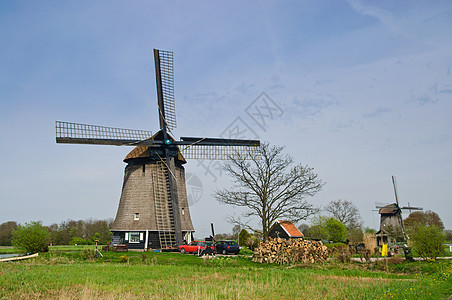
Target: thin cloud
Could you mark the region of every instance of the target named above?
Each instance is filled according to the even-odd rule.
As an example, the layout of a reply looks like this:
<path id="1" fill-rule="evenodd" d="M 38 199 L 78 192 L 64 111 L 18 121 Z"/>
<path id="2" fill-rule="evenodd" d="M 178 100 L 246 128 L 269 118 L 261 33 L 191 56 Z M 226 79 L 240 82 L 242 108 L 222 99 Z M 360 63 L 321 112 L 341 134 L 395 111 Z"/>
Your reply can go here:
<path id="1" fill-rule="evenodd" d="M 369 119 L 371 118 L 375 118 L 380 117 L 392 111 L 391 110 L 389 107 L 379 107 L 374 110 L 368 113 L 366 113 L 363 115 L 364 117 Z"/>
<path id="2" fill-rule="evenodd" d="M 450 45 L 450 41 L 443 40 L 443 34 L 450 31 L 452 16 L 452 7 L 450 2 L 437 2 L 437 5 L 430 5 L 426 2 L 410 3 L 410 5 L 404 5 L 393 1 L 389 4 L 384 2 L 374 2 L 374 5 L 358 0 L 346 0 L 349 4 L 357 13 L 374 17 L 380 21 L 385 26 L 396 34 L 409 39 L 417 40 L 435 47 L 443 47 L 445 43 Z M 386 9 L 380 7 L 385 5 L 389 7 Z"/>

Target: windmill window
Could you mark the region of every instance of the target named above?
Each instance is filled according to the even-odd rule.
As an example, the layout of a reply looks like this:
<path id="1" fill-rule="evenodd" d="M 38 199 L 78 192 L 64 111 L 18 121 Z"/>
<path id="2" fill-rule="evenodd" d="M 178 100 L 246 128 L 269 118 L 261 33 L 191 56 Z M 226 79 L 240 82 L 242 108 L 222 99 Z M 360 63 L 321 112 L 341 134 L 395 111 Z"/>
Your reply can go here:
<path id="1" fill-rule="evenodd" d="M 139 220 L 139 213 L 135 213 L 134 216 L 134 220 Z"/>
<path id="2" fill-rule="evenodd" d="M 185 215 L 184 207 L 183 209 L 182 207 L 181 214 L 184 215 Z"/>
<path id="3" fill-rule="evenodd" d="M 139 243 L 140 241 L 140 233 L 138 232 L 131 232 L 130 234 L 130 238 L 129 243 Z"/>

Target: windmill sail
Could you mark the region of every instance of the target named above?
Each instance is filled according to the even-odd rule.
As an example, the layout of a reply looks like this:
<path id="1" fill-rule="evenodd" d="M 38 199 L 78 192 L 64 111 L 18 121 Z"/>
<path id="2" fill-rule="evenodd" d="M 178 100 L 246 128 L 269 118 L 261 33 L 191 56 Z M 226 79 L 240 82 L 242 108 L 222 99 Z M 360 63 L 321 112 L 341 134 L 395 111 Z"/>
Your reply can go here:
<path id="1" fill-rule="evenodd" d="M 171 51 L 167 51 L 154 49 L 154 53 L 158 99 L 160 127 L 162 129 L 166 126 L 170 131 L 176 128 L 175 98 L 174 97 L 174 69 L 173 54 Z"/>
<path id="2" fill-rule="evenodd" d="M 181 137 L 181 141 L 175 143 L 178 145 L 186 145 L 186 147 L 181 147 L 181 151 L 186 158 L 193 159 L 225 160 L 232 158 L 240 158 L 253 159 L 259 157 L 259 152 L 260 140 L 241 140 L 233 139 L 211 138 L 185 137 Z"/>
<path id="3" fill-rule="evenodd" d="M 396 204 L 398 209 L 398 213 L 397 213 L 400 223 L 402 231 L 403 236 L 406 240 L 407 238 L 407 237 L 403 220 L 402 214 L 399 203 L 398 198 L 397 190 L 396 185 L 396 181 L 395 176 L 392 176 L 392 179 L 395 196 Z"/>
<path id="4" fill-rule="evenodd" d="M 242 158 L 249 159 L 260 158 L 259 147 L 257 146 L 215 146 L 193 145 L 188 147 L 181 149 L 181 153 L 188 159 L 211 160 L 224 160 Z"/>
<path id="5" fill-rule="evenodd" d="M 113 145 L 134 145 L 134 143 L 148 139 L 153 136 L 151 131 L 117 128 L 93 125 L 56 121 L 56 139 L 57 143 L 86 144 Z"/>

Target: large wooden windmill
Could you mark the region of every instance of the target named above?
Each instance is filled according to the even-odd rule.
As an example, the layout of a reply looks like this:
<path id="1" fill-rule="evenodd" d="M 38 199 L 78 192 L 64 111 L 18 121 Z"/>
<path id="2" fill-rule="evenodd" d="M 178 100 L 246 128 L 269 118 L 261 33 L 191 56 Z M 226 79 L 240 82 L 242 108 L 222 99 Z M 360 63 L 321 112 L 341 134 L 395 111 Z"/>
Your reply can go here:
<path id="1" fill-rule="evenodd" d="M 226 159 L 231 156 L 239 154 L 243 157 L 250 157 L 258 153 L 260 142 L 256 140 L 246 140 L 215 138 L 181 137 L 178 142 L 168 133 L 176 127 L 175 102 L 174 95 L 173 52 L 154 49 L 154 54 L 160 130 L 154 135 L 150 131 L 116 128 L 56 121 L 56 143 L 89 144 L 127 146 L 136 146 L 124 159 L 127 164 L 124 174 L 123 186 L 117 214 L 112 229 L 114 243 L 128 244 L 129 248 L 141 249 L 154 248 L 171 248 L 182 244 L 184 240 L 190 241 L 194 230 L 190 216 L 185 183 L 185 171 L 182 165 L 186 163 L 185 158 L 206 159 Z"/>

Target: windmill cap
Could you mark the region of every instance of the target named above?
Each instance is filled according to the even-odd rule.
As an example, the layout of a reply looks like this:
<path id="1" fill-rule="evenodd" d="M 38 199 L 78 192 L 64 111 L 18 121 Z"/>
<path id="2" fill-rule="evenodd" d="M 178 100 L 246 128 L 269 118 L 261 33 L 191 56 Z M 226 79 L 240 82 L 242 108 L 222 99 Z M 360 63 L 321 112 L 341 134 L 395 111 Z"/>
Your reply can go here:
<path id="1" fill-rule="evenodd" d="M 379 209 L 379 214 L 397 214 L 399 211 L 400 210 L 396 203 L 394 203 L 385 206 Z"/>
<path id="2" fill-rule="evenodd" d="M 152 146 L 137 146 L 122 160 L 126 163 L 129 163 L 135 160 L 145 160 L 149 159 L 151 154 Z M 159 131 L 150 138 L 149 140 L 164 140 L 162 131 Z M 179 150 L 177 158 L 178 160 L 181 164 L 185 164 L 186 162 L 185 158 L 183 156 Z M 168 140 L 172 141 L 176 140 L 169 135 L 168 136 Z M 170 144 L 172 143 L 168 143 L 166 144 Z"/>

